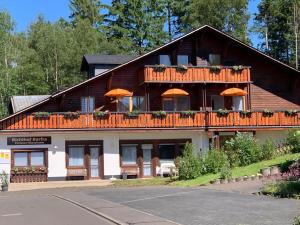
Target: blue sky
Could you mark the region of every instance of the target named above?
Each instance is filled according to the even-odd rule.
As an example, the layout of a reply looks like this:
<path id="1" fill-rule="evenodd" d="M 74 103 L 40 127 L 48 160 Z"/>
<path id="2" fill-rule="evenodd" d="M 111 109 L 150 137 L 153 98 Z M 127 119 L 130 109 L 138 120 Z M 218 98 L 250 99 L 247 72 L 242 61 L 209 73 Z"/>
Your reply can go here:
<path id="1" fill-rule="evenodd" d="M 16 31 L 23 31 L 36 19 L 39 14 L 43 14 L 46 20 L 55 21 L 62 17 L 68 19 L 70 13 L 69 4 L 69 0 L 0 0 L 0 10 L 4 10 L 8 11 L 16 22 Z M 250 12 L 253 19 L 253 13 L 255 13 L 257 9 L 257 5 L 260 0 L 250 0 L 249 8 L 249 12 Z M 259 42 L 258 36 L 252 34 L 250 37 L 253 43 L 255 48 Z M 110 2 L 110 0 L 105 0 L 104 3 Z M 249 25 L 252 25 L 252 18 L 249 23 Z"/>

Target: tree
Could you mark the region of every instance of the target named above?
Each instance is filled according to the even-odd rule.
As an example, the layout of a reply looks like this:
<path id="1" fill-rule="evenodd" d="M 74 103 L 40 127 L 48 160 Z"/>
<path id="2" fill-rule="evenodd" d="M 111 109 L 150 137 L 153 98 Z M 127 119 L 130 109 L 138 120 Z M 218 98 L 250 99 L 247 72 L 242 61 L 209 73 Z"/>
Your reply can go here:
<path id="1" fill-rule="evenodd" d="M 230 34 L 239 39 L 245 42 L 249 42 L 247 27 L 249 16 L 247 11 L 248 7 L 248 0 L 209 0 L 211 1 L 203 0 L 186 0 L 177 5 L 177 12 L 182 33 L 183 32 L 187 32 L 200 27 L 204 25 L 210 25 L 225 32 Z"/>
<path id="2" fill-rule="evenodd" d="M 298 36 L 299 32 L 298 27 L 299 22 L 298 9 L 300 4 L 300 0 L 264 0 L 260 2 L 258 8 L 258 12 L 255 16 L 255 20 L 254 31 L 259 34 L 262 39 L 264 40 L 261 46 L 260 46 L 263 51 L 275 58 L 289 64 L 297 66 L 298 62 Z"/>
<path id="3" fill-rule="evenodd" d="M 103 17 L 100 13 L 100 11 L 103 7 L 103 6 L 100 1 L 101 0 L 71 0 L 70 3 L 71 14 L 70 17 L 73 25 L 75 25 L 81 20 L 88 20 L 91 26 L 98 28 L 102 25 L 103 21 Z"/>
<path id="4" fill-rule="evenodd" d="M 163 30 L 166 19 L 166 16 L 163 9 L 163 0 L 152 1 L 144 0 L 113 0 L 112 4 L 109 8 L 109 12 L 106 17 L 107 25 L 107 34 L 110 41 L 116 42 L 119 47 L 128 52 L 141 54 L 166 42 L 167 36 L 166 32 Z"/>

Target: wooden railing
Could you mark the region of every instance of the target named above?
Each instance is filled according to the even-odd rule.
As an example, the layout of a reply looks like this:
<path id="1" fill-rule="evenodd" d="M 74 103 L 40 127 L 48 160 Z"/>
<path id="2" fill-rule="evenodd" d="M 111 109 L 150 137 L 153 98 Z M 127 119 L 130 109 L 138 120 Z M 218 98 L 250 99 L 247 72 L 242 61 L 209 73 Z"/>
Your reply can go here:
<path id="1" fill-rule="evenodd" d="M 151 83 L 169 83 L 167 82 L 176 83 L 236 83 L 243 83 L 250 82 L 250 67 L 243 67 L 243 69 L 236 71 L 231 67 L 223 67 L 218 71 L 212 69 L 212 67 L 188 67 L 186 71 L 179 71 L 177 67 L 167 67 L 162 70 L 160 70 L 153 66 L 146 66 L 140 74 L 140 83 L 146 82 Z"/>
<path id="2" fill-rule="evenodd" d="M 156 117 L 150 112 L 141 113 L 135 117 L 130 117 L 123 113 L 111 113 L 107 116 L 102 118 L 97 118 L 92 114 L 82 114 L 77 118 L 71 119 L 65 118 L 63 114 L 57 113 L 53 113 L 47 118 L 36 118 L 33 114 L 21 115 L 21 114 L 4 121 L 0 123 L 0 130 L 21 130 L 56 129 L 103 129 L 134 128 L 138 129 L 149 128 L 175 128 L 179 129 L 184 128 L 199 128 L 203 129 L 208 128 L 246 127 L 291 127 L 300 126 L 300 113 L 298 112 L 294 115 L 286 115 L 286 113 L 281 111 L 276 112 L 271 116 L 266 116 L 263 112 L 259 111 L 252 112 L 250 115 L 244 115 L 239 112 L 230 111 L 227 115 L 221 115 L 217 112 L 197 112 L 192 116 L 182 116 L 180 112 L 170 112 L 164 117 Z"/>

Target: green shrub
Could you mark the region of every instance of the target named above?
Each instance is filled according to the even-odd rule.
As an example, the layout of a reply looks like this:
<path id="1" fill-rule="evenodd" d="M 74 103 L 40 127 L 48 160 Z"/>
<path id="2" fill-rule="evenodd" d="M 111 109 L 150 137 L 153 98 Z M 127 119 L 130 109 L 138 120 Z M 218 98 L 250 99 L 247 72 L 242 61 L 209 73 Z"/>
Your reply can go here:
<path id="1" fill-rule="evenodd" d="M 194 153 L 194 148 L 192 144 L 193 143 L 186 143 L 184 147 L 183 155 L 180 159 L 179 166 L 179 179 L 181 180 L 185 180 L 194 179 L 200 176 L 201 172 L 201 165 L 198 157 Z"/>
<path id="2" fill-rule="evenodd" d="M 232 177 L 232 172 L 230 167 L 228 166 L 226 166 L 222 168 L 220 172 L 220 179 L 231 179 Z"/>
<path id="3" fill-rule="evenodd" d="M 237 135 L 236 136 L 225 143 L 225 151 L 228 156 L 229 162 L 231 167 L 240 166 L 244 166 L 257 162 L 261 159 L 261 151 L 252 134 L 246 133 L 237 133 Z"/>
<path id="4" fill-rule="evenodd" d="M 295 198 L 299 199 L 300 195 L 300 182 L 296 181 L 281 181 L 283 182 L 272 183 L 274 184 L 269 184 L 264 187 L 262 191 L 263 194 L 270 195 L 275 197 L 286 198 Z"/>
<path id="5" fill-rule="evenodd" d="M 292 147 L 292 152 L 297 153 L 295 152 L 300 152 L 300 131 L 294 129 L 289 131 L 287 136 L 286 143 L 287 145 Z"/>
<path id="6" fill-rule="evenodd" d="M 259 160 L 268 160 L 274 158 L 276 155 L 276 147 L 274 141 L 270 138 L 268 138 L 265 143 L 261 145 L 261 159 Z"/>
<path id="7" fill-rule="evenodd" d="M 225 152 L 221 149 L 220 150 L 216 149 L 210 149 L 207 153 L 203 155 L 204 159 L 203 161 L 205 169 L 205 173 L 215 173 L 213 174 L 220 172 L 223 167 L 229 166 L 228 158 Z"/>
<path id="8" fill-rule="evenodd" d="M 295 217 L 293 221 L 293 225 L 300 225 L 300 215 L 299 215 Z"/>

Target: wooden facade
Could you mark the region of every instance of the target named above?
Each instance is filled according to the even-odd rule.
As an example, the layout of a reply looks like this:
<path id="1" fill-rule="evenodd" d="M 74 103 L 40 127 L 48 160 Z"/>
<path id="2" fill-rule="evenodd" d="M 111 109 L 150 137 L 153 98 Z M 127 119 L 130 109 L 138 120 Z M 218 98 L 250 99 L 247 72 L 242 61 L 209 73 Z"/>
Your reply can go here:
<path id="1" fill-rule="evenodd" d="M 208 26 L 204 27 L 184 37 L 170 43 L 130 62 L 122 65 L 97 77 L 92 78 L 67 90 L 51 96 L 48 100 L 9 117 L 0 122 L 0 130 L 69 129 L 113 129 L 170 128 L 183 129 L 190 128 L 208 129 L 212 127 L 271 127 L 288 127 L 299 126 L 299 113 L 292 117 L 285 116 L 284 110 L 300 110 L 300 94 L 299 90 L 300 78 L 299 72 L 263 54 L 219 31 Z M 245 90 L 247 94 L 244 99 L 244 110 L 252 110 L 250 118 L 242 118 L 239 112 L 230 112 L 228 116 L 220 119 L 212 107 L 212 98 L 219 95 L 224 89 L 235 87 Z M 189 93 L 190 109 L 197 112 L 192 118 L 182 118 L 179 112 L 168 113 L 165 118 L 153 118 L 152 111 L 163 110 L 161 93 L 170 88 L 180 88 Z M 127 118 L 123 113 L 119 113 L 112 99 L 104 96 L 106 92 L 115 88 L 121 88 L 129 90 L 135 96 L 144 96 L 146 104 L 145 112 L 141 112 L 137 118 Z M 85 96 L 93 96 L 95 100 L 95 110 L 110 110 L 110 117 L 101 119 L 95 119 L 92 114 L 81 114 L 78 119 L 71 120 L 64 118 L 63 112 L 74 111 L 81 111 L 81 99 Z M 163 72 L 155 72 L 155 65 L 160 64 L 159 55 L 169 55 L 172 66 L 167 66 Z M 188 55 L 187 71 L 181 72 L 177 71 L 178 55 Z M 219 72 L 211 71 L 215 66 L 210 65 L 210 57 L 213 53 L 220 56 Z M 52 114 L 46 119 L 35 119 L 33 112 L 48 112 Z M 263 108 L 275 111 L 273 117 L 268 118 L 261 116 Z M 233 68 L 243 64 L 242 69 L 238 71 Z M 231 100 L 225 98 L 225 104 Z M 231 107 L 225 107 L 228 111 Z"/>

